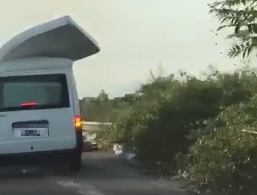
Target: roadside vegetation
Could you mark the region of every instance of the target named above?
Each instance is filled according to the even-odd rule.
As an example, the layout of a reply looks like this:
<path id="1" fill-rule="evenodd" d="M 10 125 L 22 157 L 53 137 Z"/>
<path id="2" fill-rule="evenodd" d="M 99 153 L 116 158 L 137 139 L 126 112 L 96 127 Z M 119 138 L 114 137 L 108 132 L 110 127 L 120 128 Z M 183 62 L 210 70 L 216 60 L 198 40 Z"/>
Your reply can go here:
<path id="1" fill-rule="evenodd" d="M 196 192 L 211 191 L 216 193 L 233 194 L 244 194 L 251 195 L 256 194 L 257 188 L 256 182 L 257 177 L 257 70 L 251 67 L 245 66 L 230 73 L 220 72 L 214 68 L 199 79 L 182 71 L 165 77 L 152 74 L 152 81 L 142 85 L 138 91 L 120 98 L 110 99 L 105 92 L 101 91 L 98 97 L 91 101 L 81 100 L 81 106 L 83 117 L 87 120 L 107 121 L 114 123 L 110 127 L 106 127 L 103 131 L 99 132 L 97 138 L 106 149 L 110 149 L 113 143 L 118 141 L 125 143 L 125 149 L 129 151 L 136 151 L 141 168 L 150 170 L 154 173 L 169 175 L 179 174 L 186 183 L 187 189 Z M 218 30 L 225 28 L 232 28 L 233 32 L 229 37 L 237 40 L 229 53 L 230 58 L 241 55 L 245 58 L 254 53 L 257 45 L 256 1 L 250 0 L 223 0 L 210 5 L 211 12 L 215 13 L 223 25 Z"/>
<path id="2" fill-rule="evenodd" d="M 246 67 L 233 73 L 221 73 L 214 70 L 201 80 L 182 72 L 177 76 L 160 77 L 154 78 L 152 82 L 141 86 L 140 90 L 128 98 L 119 98 L 115 105 L 113 99 L 105 102 L 95 102 L 97 111 L 97 106 L 102 103 L 111 108 L 108 116 L 102 120 L 114 123 L 98 133 L 97 138 L 104 149 L 111 149 L 113 143 L 119 141 L 125 143 L 125 150 L 130 151 L 136 148 L 139 161 L 142 167 L 155 173 L 168 175 L 179 174 L 187 181 L 188 188 L 193 190 L 214 189 L 240 189 L 244 187 L 248 189 L 250 184 L 249 179 L 254 183 L 257 179 L 252 175 L 256 171 L 257 160 L 254 156 L 257 151 L 257 135 L 253 134 L 257 120 L 257 78 L 254 70 Z M 100 108 L 99 113 L 102 113 Z"/>

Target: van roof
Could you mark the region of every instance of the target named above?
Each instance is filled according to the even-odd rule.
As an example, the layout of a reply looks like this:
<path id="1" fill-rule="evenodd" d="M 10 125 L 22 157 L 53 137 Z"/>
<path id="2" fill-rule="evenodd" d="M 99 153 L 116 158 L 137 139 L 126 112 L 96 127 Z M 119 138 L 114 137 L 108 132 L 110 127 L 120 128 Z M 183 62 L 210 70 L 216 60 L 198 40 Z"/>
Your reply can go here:
<path id="1" fill-rule="evenodd" d="M 0 62 L 7 61 L 20 58 L 29 57 L 51 57 L 64 58 L 69 59 L 73 61 L 79 60 L 94 54 L 100 51 L 100 49 L 96 41 L 79 26 L 68 16 L 65 16 L 42 24 L 31 28 L 19 34 L 3 45 L 0 51 Z"/>

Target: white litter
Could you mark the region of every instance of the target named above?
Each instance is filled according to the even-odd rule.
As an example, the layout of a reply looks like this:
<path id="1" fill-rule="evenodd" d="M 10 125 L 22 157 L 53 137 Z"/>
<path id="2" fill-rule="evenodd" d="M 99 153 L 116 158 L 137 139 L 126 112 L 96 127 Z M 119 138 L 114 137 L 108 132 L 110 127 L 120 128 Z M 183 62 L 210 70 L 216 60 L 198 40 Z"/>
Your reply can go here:
<path id="1" fill-rule="evenodd" d="M 115 156 L 121 156 L 123 153 L 123 148 L 124 150 L 123 145 L 119 144 L 114 144 L 113 147 L 113 149 Z"/>

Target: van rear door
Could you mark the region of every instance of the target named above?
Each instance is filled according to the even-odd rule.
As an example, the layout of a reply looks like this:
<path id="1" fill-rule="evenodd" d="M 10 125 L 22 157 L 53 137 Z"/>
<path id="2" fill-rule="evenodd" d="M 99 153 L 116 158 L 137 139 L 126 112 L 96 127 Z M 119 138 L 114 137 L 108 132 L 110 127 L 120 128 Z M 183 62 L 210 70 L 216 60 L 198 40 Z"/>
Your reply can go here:
<path id="1" fill-rule="evenodd" d="M 36 151 L 42 151 L 66 149 L 73 149 L 76 145 L 76 136 L 73 121 L 74 115 L 72 99 L 72 93 L 69 93 L 68 87 L 69 85 L 66 73 L 62 73 L 60 74 L 24 75 L 0 77 L 0 154 L 9 153 L 16 153 Z"/>

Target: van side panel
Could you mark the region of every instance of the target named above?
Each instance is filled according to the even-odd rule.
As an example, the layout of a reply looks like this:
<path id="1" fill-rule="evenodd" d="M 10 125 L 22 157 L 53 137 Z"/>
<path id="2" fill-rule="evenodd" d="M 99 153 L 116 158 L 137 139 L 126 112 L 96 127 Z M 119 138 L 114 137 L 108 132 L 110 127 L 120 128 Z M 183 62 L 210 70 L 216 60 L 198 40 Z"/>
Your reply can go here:
<path id="1" fill-rule="evenodd" d="M 80 115 L 80 110 L 79 101 L 77 89 L 76 85 L 76 81 L 74 77 L 73 69 L 71 69 L 70 75 L 70 79 L 69 79 L 71 83 L 71 84 L 73 87 L 71 88 L 73 96 L 72 101 L 73 99 L 74 113 L 76 115 Z"/>
<path id="2" fill-rule="evenodd" d="M 73 71 L 71 68 L 70 75 L 70 82 L 73 87 L 71 89 L 72 94 L 73 98 L 72 97 L 74 112 L 74 116 L 80 115 L 80 108 L 78 95 L 76 86 L 76 82 L 74 76 Z M 82 132 L 82 127 L 80 130 L 76 130 L 76 147 L 81 154 L 83 149 L 84 144 Z"/>

